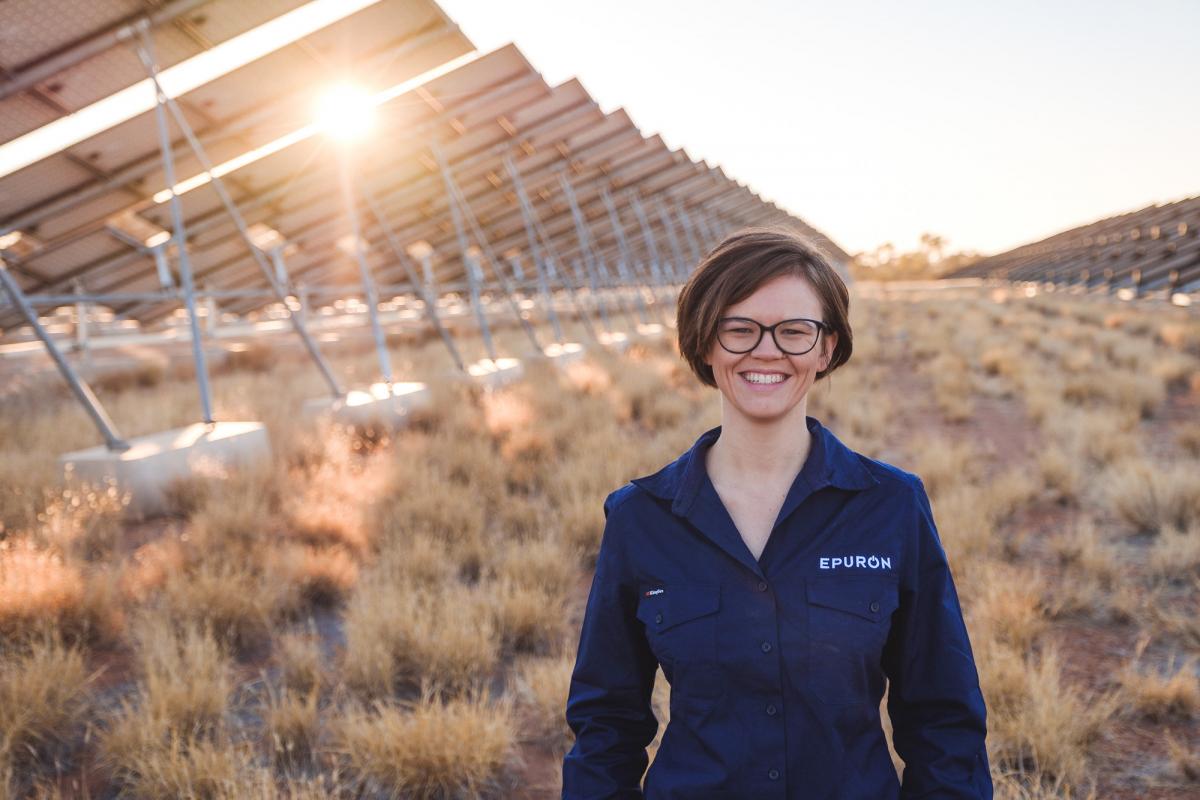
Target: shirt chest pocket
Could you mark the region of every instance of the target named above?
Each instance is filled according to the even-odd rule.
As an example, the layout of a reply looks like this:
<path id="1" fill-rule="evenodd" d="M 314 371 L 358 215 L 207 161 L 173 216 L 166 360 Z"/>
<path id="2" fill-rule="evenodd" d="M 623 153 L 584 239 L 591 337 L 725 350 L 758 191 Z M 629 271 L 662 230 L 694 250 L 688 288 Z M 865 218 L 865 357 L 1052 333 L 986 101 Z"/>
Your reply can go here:
<path id="1" fill-rule="evenodd" d="M 710 663 L 716 660 L 717 613 L 721 604 L 720 586 L 715 584 L 701 584 L 689 583 L 666 586 L 643 590 L 637 609 L 637 618 L 643 623 L 651 649 L 660 660 L 675 663 Z"/>
<path id="2" fill-rule="evenodd" d="M 882 692 L 883 676 L 880 660 L 890 628 L 890 617 L 898 606 L 898 582 L 894 576 L 842 576 L 812 579 L 807 584 L 809 659 L 808 681 L 811 691 L 822 701 L 831 704 L 847 704 L 871 701 Z"/>

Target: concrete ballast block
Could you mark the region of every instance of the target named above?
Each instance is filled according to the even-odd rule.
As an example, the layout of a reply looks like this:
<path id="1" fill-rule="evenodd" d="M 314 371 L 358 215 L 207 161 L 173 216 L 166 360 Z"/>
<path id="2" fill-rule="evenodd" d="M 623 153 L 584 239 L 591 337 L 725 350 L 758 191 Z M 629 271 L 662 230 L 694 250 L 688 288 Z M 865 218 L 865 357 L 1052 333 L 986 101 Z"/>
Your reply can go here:
<path id="1" fill-rule="evenodd" d="M 467 370 L 472 379 L 494 388 L 513 382 L 521 378 L 523 374 L 523 368 L 521 363 L 517 358 L 504 357 L 493 360 L 485 358 L 468 366 Z"/>
<path id="2" fill-rule="evenodd" d="M 67 479 L 99 484 L 114 480 L 120 489 L 131 493 L 128 512 L 142 517 L 168 511 L 166 489 L 172 481 L 198 474 L 223 475 L 230 467 L 249 464 L 270 457 L 270 447 L 265 426 L 261 422 L 237 421 L 209 424 L 197 423 L 181 428 L 129 439 L 130 448 L 122 453 L 100 446 L 65 454 L 58 459 Z"/>
<path id="3" fill-rule="evenodd" d="M 597 335 L 602 345 L 622 353 L 629 347 L 629 337 L 623 332 L 613 331 L 611 332 L 601 332 Z"/>
<path id="4" fill-rule="evenodd" d="M 544 353 L 547 358 L 551 359 L 556 366 L 563 366 L 567 364 L 581 360 L 584 354 L 583 344 L 572 342 L 566 343 L 553 343 L 544 348 Z"/>

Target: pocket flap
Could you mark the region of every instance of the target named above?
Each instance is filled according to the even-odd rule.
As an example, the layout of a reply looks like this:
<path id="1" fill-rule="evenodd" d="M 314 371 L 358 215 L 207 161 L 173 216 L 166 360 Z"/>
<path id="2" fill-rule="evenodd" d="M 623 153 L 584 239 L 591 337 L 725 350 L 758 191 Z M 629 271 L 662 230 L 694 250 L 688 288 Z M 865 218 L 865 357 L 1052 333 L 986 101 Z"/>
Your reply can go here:
<path id="1" fill-rule="evenodd" d="M 849 577 L 825 578 L 810 580 L 807 585 L 807 598 L 810 604 L 835 609 L 875 622 L 891 614 L 897 606 L 896 589 L 897 581 L 879 577 L 861 578 Z"/>
<path id="2" fill-rule="evenodd" d="M 720 585 L 700 584 L 677 584 L 663 587 L 661 593 L 650 595 L 643 594 L 638 605 L 637 616 L 649 629 L 659 632 L 666 631 L 676 625 L 717 612 L 720 606 Z"/>

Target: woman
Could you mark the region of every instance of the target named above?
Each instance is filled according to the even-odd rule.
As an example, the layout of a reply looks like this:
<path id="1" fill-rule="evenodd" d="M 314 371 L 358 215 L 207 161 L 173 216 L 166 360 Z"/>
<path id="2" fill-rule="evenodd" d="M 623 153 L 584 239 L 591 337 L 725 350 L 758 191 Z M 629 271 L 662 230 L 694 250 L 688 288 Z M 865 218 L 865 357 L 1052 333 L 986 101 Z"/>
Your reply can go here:
<path id="1" fill-rule="evenodd" d="M 742 798 L 989 798 L 993 795 L 986 752 L 984 701 L 950 571 L 920 478 L 850 450 L 805 411 L 809 388 L 849 359 L 852 347 L 847 288 L 822 254 L 793 232 L 753 229 L 731 234 L 705 259 L 680 293 L 676 318 L 681 353 L 702 382 L 722 392 L 722 425 L 702 434 L 690 450 L 653 475 L 635 479 L 605 500 L 606 523 L 585 616 L 565 714 L 577 739 L 563 766 L 564 800 L 619 798 L 710 800 Z M 670 720 L 643 787 L 647 748 L 659 728 L 649 702 L 658 666 L 672 686 Z M 895 748 L 906 764 L 900 784 L 890 758 L 878 711 L 886 681 Z"/>

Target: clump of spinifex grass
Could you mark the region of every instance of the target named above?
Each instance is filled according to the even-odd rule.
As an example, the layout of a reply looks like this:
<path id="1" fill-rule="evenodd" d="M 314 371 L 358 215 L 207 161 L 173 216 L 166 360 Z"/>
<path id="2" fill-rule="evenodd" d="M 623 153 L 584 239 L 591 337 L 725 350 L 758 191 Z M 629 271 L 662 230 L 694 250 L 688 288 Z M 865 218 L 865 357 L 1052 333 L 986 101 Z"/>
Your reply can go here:
<path id="1" fill-rule="evenodd" d="M 336 749 L 367 791 L 382 791 L 386 796 L 416 798 L 420 800 L 451 797 L 476 796 L 497 784 L 514 757 L 516 739 L 510 702 L 492 699 L 482 692 L 442 701 L 433 693 L 427 691 L 417 701 L 403 704 L 377 703 L 369 707 L 351 707 L 330 723 Z"/>
<path id="2" fill-rule="evenodd" d="M 67 645 L 50 636 L 44 635 L 21 642 L 0 645 L 0 784 L 5 783 L 5 776 L 28 774 L 32 765 L 60 758 L 71 745 L 76 733 L 79 719 L 87 713 L 91 702 L 90 684 L 95 676 L 89 675 L 84 663 L 84 652 L 77 646 Z"/>
<path id="3" fill-rule="evenodd" d="M 501 636 L 493 621 L 491 594 L 476 586 L 449 581 L 431 586 L 414 585 L 385 565 L 364 574 L 355 593 L 349 599 L 345 613 L 346 648 L 342 670 L 347 684 L 364 698 L 386 698 L 401 687 L 431 683 L 448 692 L 460 692 L 485 681 L 498 662 Z"/>

